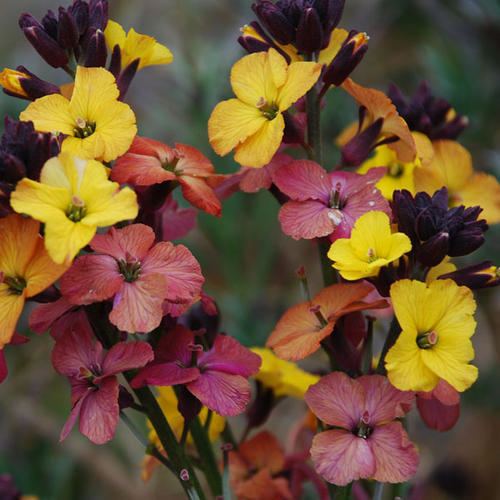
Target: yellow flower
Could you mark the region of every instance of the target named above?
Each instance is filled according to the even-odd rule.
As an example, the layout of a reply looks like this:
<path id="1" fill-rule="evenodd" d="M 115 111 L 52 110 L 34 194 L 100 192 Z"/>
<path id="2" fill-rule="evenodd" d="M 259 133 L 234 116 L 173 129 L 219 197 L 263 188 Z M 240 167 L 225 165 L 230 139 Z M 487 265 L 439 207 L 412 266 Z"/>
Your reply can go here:
<path id="1" fill-rule="evenodd" d="M 21 78 L 29 79 L 31 77 L 27 74 L 16 70 L 5 68 L 0 74 L 0 85 L 7 91 L 18 96 L 27 98 L 29 96 L 26 92 L 22 87 L 21 82 Z"/>
<path id="2" fill-rule="evenodd" d="M 343 278 L 347 280 L 355 280 L 378 275 L 379 270 L 390 263 L 396 261 L 403 255 L 411 250 L 411 241 L 404 233 L 392 233 L 389 218 L 386 214 L 380 211 L 370 211 L 358 218 L 355 223 L 349 239 L 343 238 L 336 240 L 332 245 L 328 253 L 328 258 L 334 262 L 333 267 L 338 270 Z"/>
<path id="3" fill-rule="evenodd" d="M 294 363 L 279 359 L 270 349 L 254 347 L 251 350 L 262 358 L 262 363 L 259 371 L 255 378 L 265 386 L 272 389 L 274 393 L 277 397 L 284 396 L 291 396 L 299 399 L 303 399 L 305 393 L 310 386 L 318 382 L 321 377 L 309 373 L 303 370 Z"/>
<path id="4" fill-rule="evenodd" d="M 107 169 L 99 162 L 92 160 L 83 160 L 66 153 L 60 155 L 47 161 L 41 171 L 40 183 L 26 178 L 19 182 L 11 197 L 11 204 L 16 212 L 26 214 L 45 224 L 45 245 L 50 256 L 57 263 L 70 262 L 80 250 L 91 241 L 98 227 L 110 226 L 120 221 L 136 218 L 138 211 L 138 207 L 135 193 L 128 187 L 119 190 L 119 184 L 109 181 Z"/>
<path id="5" fill-rule="evenodd" d="M 108 162 L 127 152 L 137 132 L 134 113 L 128 105 L 118 101 L 119 93 L 114 76 L 103 68 L 87 68 L 79 66 L 76 73 L 74 90 L 70 99 L 56 93 L 35 100 L 19 115 L 22 121 L 33 121 L 36 130 L 44 132 L 61 133 L 66 135 L 62 145 L 62 150 L 84 159 L 96 159 Z"/>
<path id="6" fill-rule="evenodd" d="M 472 293 L 467 287 L 459 286 L 452 280 L 436 280 L 428 285 L 415 280 L 401 280 L 392 285 L 390 293 L 396 317 L 401 327 L 402 331 L 394 346 L 389 351 L 385 361 L 389 381 L 400 390 L 429 391 L 433 390 L 440 379 L 444 379 L 458 391 L 463 391 L 471 386 L 478 376 L 478 369 L 469 363 L 474 357 L 474 351 L 470 339 L 474 332 L 476 324 L 473 316 L 476 306 Z"/>
<path id="7" fill-rule="evenodd" d="M 496 178 L 483 172 L 474 172 L 471 155 L 465 148 L 455 141 L 447 140 L 433 141 L 435 155 L 432 162 L 424 168 L 415 170 L 415 187 L 417 191 L 425 191 L 431 194 L 445 185 L 449 190 L 451 206 L 461 205 L 472 206 L 480 205 L 483 209 L 482 216 L 491 224 L 500 223 L 500 185 Z"/>
<path id="8" fill-rule="evenodd" d="M 449 256 L 446 256 L 441 263 L 434 267 L 430 268 L 426 276 L 426 283 L 429 284 L 439 278 L 439 276 L 456 271 L 457 269 L 456 265 L 451 262 Z"/>
<path id="9" fill-rule="evenodd" d="M 138 33 L 132 28 L 126 33 L 122 26 L 115 21 L 109 20 L 104 32 L 107 46 L 111 53 L 116 45 L 120 47 L 121 61 L 121 69 L 125 68 L 139 58 L 138 70 L 148 66 L 157 65 L 170 64 L 173 60 L 173 56 L 170 50 L 165 46 L 157 42 L 153 37 Z"/>
<path id="10" fill-rule="evenodd" d="M 235 148 L 235 160 L 242 165 L 250 167 L 261 167 L 269 163 L 281 144 L 285 127 L 283 113 L 315 84 L 320 74 L 321 65 L 313 62 L 293 62 L 288 66 L 285 59 L 276 50 L 272 49 L 267 52 L 261 52 L 248 55 L 236 62 L 231 71 L 231 84 L 236 97 L 219 103 L 213 111 L 208 123 L 208 128 L 210 143 L 217 154 L 224 156 Z"/>

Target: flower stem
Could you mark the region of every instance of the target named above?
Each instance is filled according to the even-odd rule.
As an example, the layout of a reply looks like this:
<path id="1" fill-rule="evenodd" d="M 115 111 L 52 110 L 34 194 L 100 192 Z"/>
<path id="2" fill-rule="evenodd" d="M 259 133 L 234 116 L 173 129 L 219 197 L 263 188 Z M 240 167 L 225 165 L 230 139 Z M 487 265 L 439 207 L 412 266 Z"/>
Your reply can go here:
<path id="1" fill-rule="evenodd" d="M 381 353 L 377 368 L 376 373 L 380 374 L 385 375 L 386 372 L 384 364 L 386 355 L 390 349 L 394 344 L 400 335 L 401 329 L 396 317 L 394 317 L 391 324 L 388 334 Z"/>
<path id="2" fill-rule="evenodd" d="M 323 276 L 324 286 L 328 286 L 338 282 L 338 276 L 335 270 L 332 266 L 332 262 L 328 258 L 327 254 L 331 245 L 330 241 L 326 238 L 319 238 L 318 241 L 318 247 L 320 255 L 320 259 L 322 275 Z"/>
<path id="3" fill-rule="evenodd" d="M 307 134 L 308 150 L 310 159 L 320 164 L 322 163 L 322 147 L 321 140 L 320 117 L 320 100 L 318 96 L 318 92 L 315 85 L 306 95 L 307 128 Z"/>
<path id="4" fill-rule="evenodd" d="M 350 500 L 351 496 L 352 483 L 346 486 L 337 486 L 330 483 L 327 483 L 330 499 L 331 500 Z"/>
<path id="5" fill-rule="evenodd" d="M 383 496 L 384 483 L 378 482 L 375 485 L 373 496 L 373 500 L 382 500 Z"/>

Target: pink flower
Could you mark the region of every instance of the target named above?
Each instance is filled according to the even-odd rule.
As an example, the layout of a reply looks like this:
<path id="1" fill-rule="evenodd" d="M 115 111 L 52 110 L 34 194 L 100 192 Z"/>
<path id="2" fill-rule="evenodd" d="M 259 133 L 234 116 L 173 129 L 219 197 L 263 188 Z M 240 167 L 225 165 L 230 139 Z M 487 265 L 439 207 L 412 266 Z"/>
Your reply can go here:
<path id="1" fill-rule="evenodd" d="M 62 375 L 68 377 L 71 387 L 72 410 L 68 419 L 61 432 L 60 439 L 64 441 L 79 417 L 79 431 L 96 444 L 102 444 L 113 438 L 119 415 L 119 385 L 116 375 L 122 372 L 141 367 L 153 359 L 153 352 L 149 344 L 142 342 L 121 342 L 114 345 L 108 352 L 104 352 L 101 343 L 97 341 L 93 344 L 91 328 L 87 327 L 68 331 L 57 340 L 52 353 L 52 362 L 56 371 Z"/>
<path id="2" fill-rule="evenodd" d="M 131 383 L 132 387 L 140 387 L 144 385 L 167 386 L 186 384 L 186 388 L 204 405 L 223 416 L 234 416 L 243 412 L 250 399 L 250 385 L 247 378 L 257 373 L 261 363 L 260 357 L 238 343 L 234 338 L 220 334 L 216 338 L 212 347 L 204 352 L 202 345 L 198 344 L 196 334 L 182 326 L 178 325 L 160 340 L 156 349 L 154 362 L 142 369 Z"/>
<path id="3" fill-rule="evenodd" d="M 458 421 L 460 414 L 460 393 L 445 381 L 441 380 L 432 392 L 417 392 L 417 408 L 422 419 L 429 428 L 443 432 L 451 429 Z"/>
<path id="4" fill-rule="evenodd" d="M 182 238 L 187 235 L 190 231 L 196 227 L 197 210 L 190 208 L 180 208 L 171 195 L 170 195 L 162 206 L 155 212 L 155 216 L 157 219 L 157 226 L 161 231 L 161 240 L 168 241 Z"/>
<path id="5" fill-rule="evenodd" d="M 107 234 L 95 236 L 90 245 L 96 253 L 78 257 L 61 281 L 61 291 L 71 304 L 85 305 L 113 298 L 113 308 L 109 316 L 110 321 L 121 330 L 132 333 L 142 333 L 149 332 L 158 327 L 164 314 L 185 310 L 201 292 L 201 287 L 204 281 L 199 264 L 189 250 L 181 244 L 176 246 L 169 242 L 154 243 L 154 233 L 150 227 L 140 224 L 134 224 L 121 229 L 111 229 Z"/>
<path id="6" fill-rule="evenodd" d="M 240 172 L 242 177 L 239 185 L 241 191 L 248 193 L 255 193 L 262 189 L 270 189 L 273 183 L 274 175 L 280 168 L 294 161 L 293 157 L 282 153 L 278 153 L 273 158 L 269 164 L 261 168 L 257 169 L 249 167 L 243 167 Z"/>
<path id="7" fill-rule="evenodd" d="M 355 480 L 362 479 L 373 479 L 380 482 L 399 483 L 407 480 L 415 474 L 419 461 L 417 452 L 401 423 L 395 420 L 409 411 L 414 398 L 413 393 L 399 391 L 393 387 L 385 377 L 378 375 L 363 376 L 353 380 L 341 372 L 333 372 L 308 389 L 305 399 L 312 412 L 325 423 L 336 428 L 317 434 L 313 440 L 311 455 L 316 471 L 329 482 L 339 485 L 346 485 Z"/>
<path id="8" fill-rule="evenodd" d="M 316 163 L 306 160 L 295 160 L 274 172 L 273 180 L 279 190 L 291 199 L 280 208 L 279 219 L 284 233 L 296 239 L 310 239 L 329 236 L 332 241 L 341 238 L 349 238 L 355 220 L 365 213 L 374 210 L 382 211 L 390 215 L 389 205 L 375 185 L 384 176 L 385 168 L 373 168 L 366 175 L 336 171 L 328 173 Z"/>

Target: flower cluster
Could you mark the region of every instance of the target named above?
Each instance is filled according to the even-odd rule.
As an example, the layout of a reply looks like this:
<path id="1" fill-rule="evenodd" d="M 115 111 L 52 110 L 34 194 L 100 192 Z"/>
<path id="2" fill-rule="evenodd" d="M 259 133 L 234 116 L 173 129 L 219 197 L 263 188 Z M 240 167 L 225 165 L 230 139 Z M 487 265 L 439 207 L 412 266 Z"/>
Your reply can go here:
<path id="1" fill-rule="evenodd" d="M 474 171 L 470 154 L 456 140 L 468 121 L 423 83 L 410 102 L 394 85 L 387 94 L 352 81 L 351 74 L 367 52 L 368 35 L 339 28 L 344 0 L 258 0 L 251 6 L 258 19 L 243 27 L 239 42 L 249 53 L 235 63 L 229 76 L 234 97 L 216 104 L 208 122 L 208 139 L 216 155 L 231 153 L 242 168 L 234 174 L 218 175 L 209 157 L 191 145 L 139 136 L 134 109 L 123 101 L 137 70 L 173 62 L 172 52 L 161 43 L 109 19 L 107 0 L 74 0 L 70 6 L 48 12 L 40 22 L 27 13 L 18 22 L 29 43 L 50 66 L 64 70 L 70 80 L 61 86 L 44 81 L 21 66 L 0 72 L 0 82 L 6 93 L 29 101 L 17 120 L 7 117 L 0 147 L 0 382 L 8 375 L 3 348 L 29 340 L 15 332 L 27 301 L 36 302 L 29 319 L 31 331 L 50 334 L 53 340 L 52 363 L 57 373 L 69 379 L 72 406 L 60 437 L 64 440 L 78 421 L 79 431 L 97 445 L 111 440 L 121 419 L 145 445 L 144 479 L 160 464 L 177 476 L 188 498 L 206 498 L 198 477 L 202 472 L 214 497 L 300 499 L 306 483 L 312 483 L 318 498 L 327 498 L 330 490 L 347 499 L 353 481 L 362 499 L 374 483 L 408 482 L 418 470 L 419 453 L 403 423 L 414 404 L 425 424 L 443 432 L 457 423 L 461 394 L 477 380 L 479 370 L 473 364 L 476 302 L 472 290 L 499 285 L 500 274 L 492 261 L 475 262 L 460 270 L 451 259 L 470 255 L 484 243 L 488 225 L 500 222 L 500 184 L 490 175 Z M 192 250 L 172 240 L 185 236 L 195 225 L 197 210 L 220 218 L 223 198 L 239 190 L 248 193 L 266 189 L 277 199 L 282 232 L 295 240 L 309 240 L 319 249 L 324 281 L 322 288 L 312 295 L 304 268 L 297 273 L 304 298 L 283 312 L 263 346 L 246 347 L 220 328 L 221 309 L 204 291 L 205 277 Z M 322 151 L 320 117 L 330 95 L 344 91 L 358 107 L 358 119 L 337 137 L 340 161 L 336 166 Z M 290 430 L 286 450 L 268 429 L 249 435 L 267 422 L 285 397 L 304 415 Z M 147 419 L 149 438 L 142 435 L 128 415 L 134 410 Z M 242 437 L 236 440 L 229 418 L 240 415 L 244 422 Z M 374 363 L 374 328 L 383 332 L 383 346 Z M 314 372 L 296 363 L 313 357 Z"/>

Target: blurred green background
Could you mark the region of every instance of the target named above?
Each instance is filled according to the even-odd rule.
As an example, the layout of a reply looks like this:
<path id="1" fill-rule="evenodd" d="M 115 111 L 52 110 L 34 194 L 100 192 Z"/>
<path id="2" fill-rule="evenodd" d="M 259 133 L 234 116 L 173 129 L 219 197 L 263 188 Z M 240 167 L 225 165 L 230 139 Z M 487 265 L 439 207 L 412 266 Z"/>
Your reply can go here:
<path id="1" fill-rule="evenodd" d="M 396 83 L 407 93 L 412 93 L 421 79 L 428 80 L 436 94 L 447 98 L 460 113 L 469 116 L 471 125 L 460 139 L 474 155 L 475 167 L 500 176 L 500 78 L 498 48 L 500 44 L 500 3 L 496 0 L 348 0 L 341 27 L 366 31 L 370 36 L 370 49 L 354 76 L 360 83 L 385 90 L 390 82 Z M 11 472 L 24 493 L 37 494 L 42 500 L 91 499 L 180 499 L 176 483 L 158 474 L 148 485 L 139 480 L 142 451 L 126 428 L 119 427 L 116 439 L 110 445 L 95 447 L 75 432 L 61 445 L 57 437 L 69 410 L 69 386 L 53 373 L 50 363 L 51 339 L 34 336 L 31 343 L 7 352 L 10 376 L 0 388 L 0 473 Z M 212 158 L 219 172 L 235 172 L 237 167 L 230 158 L 215 158 L 208 145 L 206 123 L 214 104 L 230 96 L 228 73 L 233 62 L 244 53 L 236 42 L 240 27 L 253 19 L 250 0 L 110 0 L 110 16 L 126 27 L 154 36 L 172 50 L 176 59 L 171 66 L 147 68 L 135 78 L 126 98 L 137 114 L 140 134 L 169 142 L 191 143 Z M 283 310 L 301 297 L 294 270 L 305 264 L 313 290 L 320 288 L 320 273 L 316 250 L 310 242 L 296 242 L 282 235 L 277 220 L 278 205 L 266 191 L 255 195 L 237 194 L 225 202 L 222 220 L 200 214 L 199 227 L 184 241 L 200 261 L 207 279 L 207 291 L 217 299 L 223 315 L 223 328 L 249 346 L 263 343 Z M 499 417 L 500 404 L 499 355 L 499 293 L 493 290 L 479 292 L 478 328 L 475 341 L 480 380 L 464 397 L 462 420 L 450 434 L 440 434 L 425 429 L 416 419 L 410 423 L 411 433 L 421 447 L 422 459 L 418 479 L 433 483 L 432 498 L 500 498 Z M 0 66 L 13 67 L 21 64 L 47 80 L 63 84 L 66 75 L 43 64 L 17 27 L 17 17 L 26 10 L 40 19 L 48 8 L 57 9 L 61 2 L 52 0 L 3 0 L 0 21 Z M 333 137 L 357 115 L 354 105 L 339 91 L 331 93 L 323 120 L 327 167 L 337 159 Z M 304 410 L 301 402 L 285 404 L 272 422 L 286 441 L 284 429 Z M 497 259 L 500 252 L 500 228 L 491 228 L 487 244 L 469 262 L 483 258 Z M 0 113 L 16 116 L 26 103 L 0 94 Z"/>

